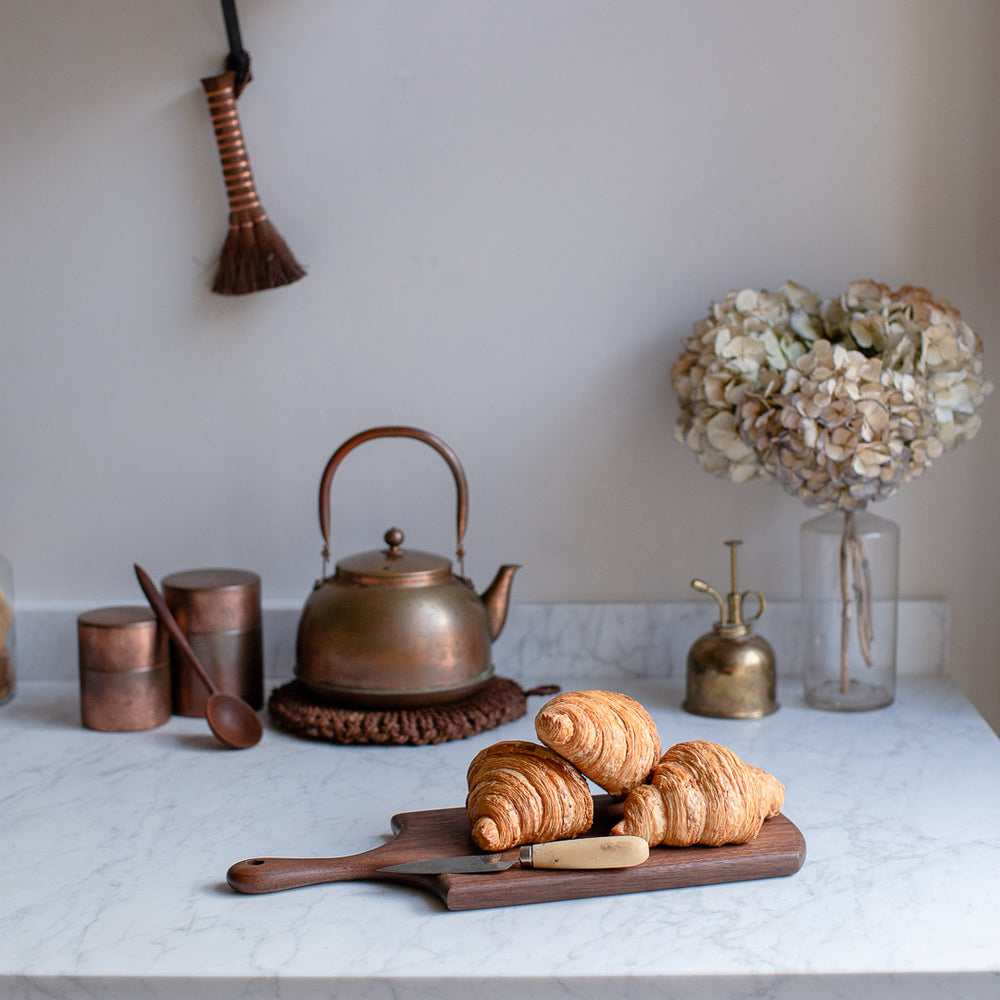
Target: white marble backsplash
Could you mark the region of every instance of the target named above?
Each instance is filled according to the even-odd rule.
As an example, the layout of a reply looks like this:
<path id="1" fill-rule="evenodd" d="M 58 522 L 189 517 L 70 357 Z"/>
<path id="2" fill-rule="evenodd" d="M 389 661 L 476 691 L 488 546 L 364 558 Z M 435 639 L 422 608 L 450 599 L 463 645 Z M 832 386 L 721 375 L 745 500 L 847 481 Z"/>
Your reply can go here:
<path id="1" fill-rule="evenodd" d="M 700 635 L 709 631 L 718 614 L 714 604 L 703 602 L 651 603 L 516 603 L 512 603 L 505 629 L 494 645 L 496 673 L 529 683 L 544 683 L 555 677 L 683 678 L 689 648 Z M 38 680 L 76 678 L 78 671 L 76 616 L 93 606 L 18 605 L 17 612 L 18 676 Z M 903 600 L 899 604 L 897 668 L 902 675 L 929 675 L 947 673 L 951 610 L 947 600 Z M 768 603 L 765 614 L 753 627 L 774 649 L 779 677 L 798 677 L 805 637 L 801 624 L 801 605 L 794 601 Z M 264 605 L 265 668 L 269 678 L 290 678 L 294 673 L 296 628 L 302 605 L 276 602 Z"/>
<path id="2" fill-rule="evenodd" d="M 591 677 L 615 675 L 639 679 L 684 677 L 689 647 L 719 619 L 714 604 L 682 602 L 671 604 L 525 604 L 513 605 L 506 629 L 495 645 L 497 669 L 521 679 L 543 681 L 550 675 Z M 899 607 L 897 660 L 899 672 L 918 675 L 939 674 L 946 671 L 950 616 L 946 601 L 905 601 Z M 779 677 L 801 676 L 802 650 L 807 639 L 801 624 L 801 604 L 792 601 L 768 603 L 765 615 L 753 627 L 754 632 L 767 640 L 774 650 Z"/>

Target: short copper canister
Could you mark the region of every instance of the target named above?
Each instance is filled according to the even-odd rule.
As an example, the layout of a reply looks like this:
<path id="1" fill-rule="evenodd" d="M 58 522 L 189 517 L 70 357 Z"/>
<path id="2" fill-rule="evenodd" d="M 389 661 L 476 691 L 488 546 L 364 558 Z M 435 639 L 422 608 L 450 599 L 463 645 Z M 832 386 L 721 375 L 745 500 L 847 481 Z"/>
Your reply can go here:
<path id="1" fill-rule="evenodd" d="M 221 691 L 239 696 L 256 710 L 263 707 L 263 655 L 260 576 L 252 572 L 236 569 L 211 568 L 189 570 L 170 574 L 161 581 L 164 598 L 203 667 Z M 204 716 L 208 693 L 203 683 L 171 646 L 173 712 L 185 716 Z"/>
<path id="2" fill-rule="evenodd" d="M 82 721 L 85 727 L 95 730 L 121 732 L 149 729 L 163 725 L 171 717 L 171 687 L 167 635 L 148 606 L 117 606 L 95 609 L 77 617 Z"/>

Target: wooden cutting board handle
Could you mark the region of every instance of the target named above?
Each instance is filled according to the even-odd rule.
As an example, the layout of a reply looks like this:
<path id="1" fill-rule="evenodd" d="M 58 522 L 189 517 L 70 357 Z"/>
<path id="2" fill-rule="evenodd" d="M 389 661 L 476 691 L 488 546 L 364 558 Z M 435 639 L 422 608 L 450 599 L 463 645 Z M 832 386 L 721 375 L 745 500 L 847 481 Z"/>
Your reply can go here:
<path id="1" fill-rule="evenodd" d="M 403 882 L 429 888 L 435 883 L 437 876 L 379 872 L 380 867 L 426 858 L 465 855 L 475 851 L 465 810 L 460 808 L 398 814 L 391 819 L 392 838 L 380 845 L 358 854 L 341 857 L 255 857 L 232 864 L 227 873 L 227 882 L 235 891 L 252 894 L 267 893 L 325 883 L 358 880 L 373 880 Z"/>
<path id="2" fill-rule="evenodd" d="M 325 883 L 371 878 L 374 870 L 370 863 L 364 863 L 365 854 L 352 857 L 338 858 L 255 858 L 237 862 L 230 867 L 227 873 L 227 882 L 236 891 L 249 894 L 267 893 Z"/>

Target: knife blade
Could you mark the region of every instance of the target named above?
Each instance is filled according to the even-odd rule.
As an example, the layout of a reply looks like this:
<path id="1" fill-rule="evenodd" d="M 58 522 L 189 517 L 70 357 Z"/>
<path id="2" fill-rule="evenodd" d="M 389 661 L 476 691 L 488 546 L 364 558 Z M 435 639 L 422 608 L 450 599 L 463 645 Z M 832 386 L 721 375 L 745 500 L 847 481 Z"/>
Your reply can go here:
<path id="1" fill-rule="evenodd" d="M 509 858 L 500 853 L 429 859 L 381 867 L 377 871 L 418 874 L 496 873 L 507 870 L 516 865 L 526 868 L 549 869 L 608 869 L 630 867 L 640 864 L 649 857 L 649 848 L 645 839 L 633 836 L 608 836 L 521 846 L 517 858 Z"/>

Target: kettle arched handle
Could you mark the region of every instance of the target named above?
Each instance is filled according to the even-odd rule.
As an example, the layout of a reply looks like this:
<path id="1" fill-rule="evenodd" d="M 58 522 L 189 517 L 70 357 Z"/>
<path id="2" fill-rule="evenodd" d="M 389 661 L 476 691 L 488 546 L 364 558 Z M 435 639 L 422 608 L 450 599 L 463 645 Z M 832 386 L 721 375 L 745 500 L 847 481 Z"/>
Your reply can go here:
<path id="1" fill-rule="evenodd" d="M 459 563 L 461 577 L 465 577 L 463 540 L 466 528 L 468 511 L 468 485 L 464 470 L 455 452 L 437 436 L 417 428 L 405 426 L 381 426 L 362 431 L 345 441 L 330 458 L 322 474 L 319 492 L 319 516 L 321 532 L 324 541 L 323 556 L 323 576 L 325 580 L 329 558 L 330 530 L 330 489 L 334 473 L 347 454 L 359 445 L 376 438 L 393 437 L 411 438 L 424 442 L 436 450 L 446 461 L 453 475 L 457 491 L 457 510 L 456 517 L 457 539 L 456 555 Z"/>

